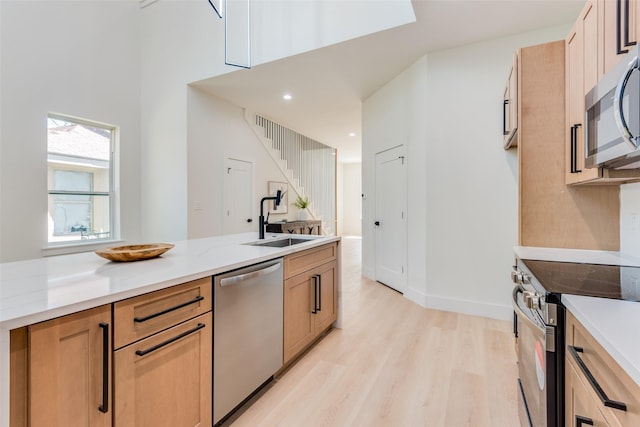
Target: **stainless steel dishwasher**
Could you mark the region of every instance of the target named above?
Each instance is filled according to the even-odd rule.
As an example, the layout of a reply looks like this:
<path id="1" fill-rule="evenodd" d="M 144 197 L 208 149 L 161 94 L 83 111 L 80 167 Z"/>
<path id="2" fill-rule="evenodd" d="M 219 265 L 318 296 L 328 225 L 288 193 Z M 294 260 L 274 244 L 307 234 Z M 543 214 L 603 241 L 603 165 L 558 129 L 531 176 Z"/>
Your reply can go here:
<path id="1" fill-rule="evenodd" d="M 214 424 L 218 424 L 258 388 L 272 378 L 273 374 L 282 367 L 283 359 L 283 262 L 281 258 L 225 273 L 214 277 L 214 321 L 213 400 Z"/>

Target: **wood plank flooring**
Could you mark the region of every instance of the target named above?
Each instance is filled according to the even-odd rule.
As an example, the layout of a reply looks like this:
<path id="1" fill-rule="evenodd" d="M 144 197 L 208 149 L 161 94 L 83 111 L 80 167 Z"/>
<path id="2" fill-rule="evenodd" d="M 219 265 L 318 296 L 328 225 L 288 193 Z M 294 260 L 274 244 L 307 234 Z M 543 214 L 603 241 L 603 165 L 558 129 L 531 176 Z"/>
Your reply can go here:
<path id="1" fill-rule="evenodd" d="M 478 317 L 422 308 L 387 287 L 361 277 L 361 240 L 354 238 L 344 238 L 342 242 L 343 262 L 343 328 L 333 330 L 294 365 L 277 379 L 249 405 L 224 424 L 236 427 L 276 426 L 307 427 L 324 426 L 339 427 L 346 426 L 515 427 L 520 425 L 517 414 L 516 361 L 511 323 Z"/>

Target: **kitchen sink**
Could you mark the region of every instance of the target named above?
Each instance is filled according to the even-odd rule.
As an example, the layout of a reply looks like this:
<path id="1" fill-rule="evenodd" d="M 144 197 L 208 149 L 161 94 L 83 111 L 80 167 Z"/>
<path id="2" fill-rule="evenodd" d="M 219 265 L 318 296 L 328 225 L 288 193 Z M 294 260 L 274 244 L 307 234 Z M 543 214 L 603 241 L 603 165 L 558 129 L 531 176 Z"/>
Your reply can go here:
<path id="1" fill-rule="evenodd" d="M 257 246 L 282 247 L 286 247 L 307 242 L 313 239 L 289 238 L 284 239 L 269 240 L 257 242 L 248 243 L 248 245 Z"/>

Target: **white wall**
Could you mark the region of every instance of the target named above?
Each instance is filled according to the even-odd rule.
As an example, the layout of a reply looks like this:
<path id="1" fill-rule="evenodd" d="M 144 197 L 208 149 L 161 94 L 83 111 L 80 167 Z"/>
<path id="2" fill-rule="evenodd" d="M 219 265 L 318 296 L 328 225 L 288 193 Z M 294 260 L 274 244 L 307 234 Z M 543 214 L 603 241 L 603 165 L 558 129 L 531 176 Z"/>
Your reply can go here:
<path id="1" fill-rule="evenodd" d="M 253 230 L 258 230 L 259 203 L 261 198 L 267 195 L 268 181 L 286 182 L 284 177 L 244 118 L 244 109 L 191 87 L 188 90 L 188 139 L 187 169 L 188 173 L 188 238 L 196 238 L 224 234 L 222 208 L 225 167 L 224 162 L 227 157 L 253 162 L 253 194 L 249 196 L 253 202 Z M 270 222 L 284 219 L 295 220 L 297 215 L 297 209 L 289 205 L 287 214 L 277 215 L 270 215 Z M 293 202 L 295 195 L 290 192 L 289 203 Z M 201 209 L 195 209 L 195 201 L 200 203 Z"/>
<path id="2" fill-rule="evenodd" d="M 58 112 L 120 126 L 121 231 L 124 239 L 135 241 L 139 239 L 140 213 L 140 132 L 139 5 L 135 2 L 94 1 L 90 2 L 63 1 L 32 2 L 28 1 L 1 1 L 0 5 L 1 73 L 0 87 L 2 110 L 0 132 L 0 256 L 1 262 L 40 257 L 47 241 L 47 112 Z"/>
<path id="3" fill-rule="evenodd" d="M 640 258 L 640 183 L 634 183 L 620 186 L 620 251 L 627 254 Z"/>
<path id="4" fill-rule="evenodd" d="M 187 116 L 187 84 L 237 70 L 224 64 L 223 21 L 217 18 L 207 1 L 159 1 L 142 10 L 142 95 L 141 99 L 142 121 L 142 176 L 143 236 L 148 240 L 180 240 L 192 235 L 187 229 L 189 212 L 187 175 L 194 173 L 188 170 Z M 252 63 L 256 65 L 409 22 L 415 19 L 410 0 L 397 0 L 336 2 L 331 0 L 318 0 L 306 2 L 286 1 L 257 1 L 252 3 Z M 189 114 L 195 114 L 194 108 L 189 108 Z M 221 141 L 230 145 L 233 141 Z"/>
<path id="5" fill-rule="evenodd" d="M 362 202 L 361 198 L 362 190 L 362 167 L 361 163 L 339 163 L 338 168 L 338 220 L 339 234 L 347 236 L 361 236 L 362 232 L 361 222 Z"/>
<path id="6" fill-rule="evenodd" d="M 517 160 L 515 151 L 503 151 L 501 141 L 501 96 L 514 51 L 520 47 L 564 38 L 570 28 L 566 25 L 432 53 L 421 59 L 367 100 L 363 106 L 363 190 L 365 194 L 363 221 L 363 273 L 373 278 L 375 261 L 372 214 L 375 206 L 374 167 L 375 152 L 402 142 L 408 147 L 409 248 L 407 297 L 424 306 L 507 319 L 511 317 L 509 271 L 513 261 L 512 247 L 517 243 Z"/>

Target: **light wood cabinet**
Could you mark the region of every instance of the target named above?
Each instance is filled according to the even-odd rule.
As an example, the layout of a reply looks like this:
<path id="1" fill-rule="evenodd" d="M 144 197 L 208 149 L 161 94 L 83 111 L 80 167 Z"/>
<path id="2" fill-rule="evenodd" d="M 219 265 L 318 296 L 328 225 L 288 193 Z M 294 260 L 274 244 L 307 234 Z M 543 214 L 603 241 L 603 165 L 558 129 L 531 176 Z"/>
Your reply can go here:
<path id="1" fill-rule="evenodd" d="M 565 367 L 566 372 L 565 381 L 565 425 L 571 427 L 588 426 L 600 427 L 609 426 L 594 402 L 589 395 L 588 390 L 573 366 L 573 364 L 567 363 Z"/>
<path id="2" fill-rule="evenodd" d="M 597 0 L 600 33 L 599 48 L 600 53 L 599 62 L 599 70 L 598 77 L 602 77 L 615 67 L 624 57 L 629 50 L 629 48 L 637 43 L 637 14 L 638 0 Z"/>
<path id="3" fill-rule="evenodd" d="M 519 119 L 518 141 L 519 187 L 519 244 L 523 246 L 610 250 L 619 250 L 619 186 L 566 186 L 565 180 L 565 40 L 520 49 L 518 54 L 520 75 L 520 109 L 524 112 Z"/>
<path id="4" fill-rule="evenodd" d="M 284 307 L 284 340 L 283 357 L 285 366 L 290 362 L 326 331 L 337 318 L 337 265 L 336 256 L 337 244 L 334 243 L 294 254 L 285 258 Z"/>
<path id="5" fill-rule="evenodd" d="M 118 349 L 123 346 L 166 329 L 180 322 L 212 310 L 212 289 L 211 278 L 204 278 L 183 284 L 114 303 L 114 348 Z"/>
<path id="6" fill-rule="evenodd" d="M 517 146 L 518 139 L 517 137 L 519 109 L 518 95 L 519 91 L 518 84 L 518 56 L 515 52 L 513 61 L 505 87 L 503 97 L 503 144 L 505 149 Z"/>
<path id="7" fill-rule="evenodd" d="M 212 388 L 212 313 L 210 312 L 156 334 L 116 351 L 114 356 L 116 397 L 115 402 L 115 427 L 144 427 L 173 426 L 180 427 L 211 426 Z"/>
<path id="8" fill-rule="evenodd" d="M 566 374 L 566 425 L 571 426 L 575 425 L 576 415 L 592 420 L 594 425 L 627 427 L 640 425 L 640 388 L 586 329 L 583 325 L 579 323 L 571 313 L 567 312 L 565 376 Z"/>
<path id="9" fill-rule="evenodd" d="M 566 39 L 565 67 L 566 85 L 566 144 L 565 151 L 566 173 L 565 180 L 567 184 L 572 184 L 588 182 L 601 178 L 602 171 L 597 168 L 585 169 L 585 94 L 596 85 L 598 78 L 598 17 L 596 3 L 592 0 L 588 0 L 583 10 Z"/>
<path id="10" fill-rule="evenodd" d="M 117 347 L 114 358 L 115 383 L 115 427 L 138 427 L 166 425 L 181 427 L 210 426 L 212 422 L 212 309 L 212 287 L 211 278 L 206 278 L 114 303 L 114 339 Z"/>
<path id="11" fill-rule="evenodd" d="M 106 305 L 33 325 L 28 327 L 29 379 L 29 426 L 34 427 L 102 426 L 108 427 L 112 426 L 111 377 L 111 305 Z"/>

